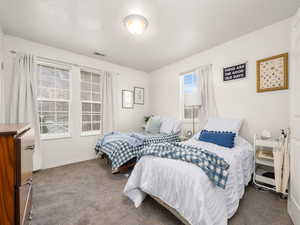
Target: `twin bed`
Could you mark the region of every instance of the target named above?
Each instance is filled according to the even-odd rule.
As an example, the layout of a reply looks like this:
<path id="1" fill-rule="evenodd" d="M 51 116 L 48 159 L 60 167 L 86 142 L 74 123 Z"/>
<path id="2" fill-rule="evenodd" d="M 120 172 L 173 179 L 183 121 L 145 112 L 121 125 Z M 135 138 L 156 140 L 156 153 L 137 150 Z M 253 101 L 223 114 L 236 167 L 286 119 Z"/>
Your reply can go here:
<path id="1" fill-rule="evenodd" d="M 142 149 L 151 144 L 155 143 L 176 142 L 180 141 L 178 134 L 164 134 L 160 133 L 156 134 L 152 134 L 145 132 L 140 133 L 136 133 L 122 134 L 122 135 L 131 137 L 134 136 L 139 136 L 140 140 L 137 144 L 132 144 L 124 139 L 115 140 L 104 144 L 99 141 L 96 145 L 95 150 L 98 155 L 103 158 L 107 158 L 111 163 L 113 173 L 117 173 L 122 171 L 126 171 L 129 168 L 135 165 L 137 156 Z"/>
<path id="2" fill-rule="evenodd" d="M 124 194 L 130 198 L 138 208 L 147 194 L 171 207 L 184 223 L 194 225 L 226 225 L 228 219 L 232 217 L 238 208 L 239 202 L 244 193 L 245 187 L 250 181 L 253 170 L 253 151 L 251 146 L 247 141 L 240 137 L 238 137 L 234 148 L 230 149 L 206 142 L 198 141 L 194 139 L 184 142 L 185 145 L 197 146 L 217 154 L 223 158 L 230 164 L 228 178 L 225 190 L 213 184 L 205 173 L 200 168 L 193 164 L 178 160 L 149 156 L 145 156 L 140 159 L 134 168 L 124 190 Z"/>
<path id="3" fill-rule="evenodd" d="M 106 135 L 98 141 L 95 148 L 96 154 L 102 158 L 108 159 L 111 164 L 113 173 L 117 173 L 123 171 L 127 171 L 131 167 L 135 165 L 137 156 L 141 150 L 148 146 L 152 144 L 161 143 L 166 143 L 179 142 L 180 140 L 179 135 L 181 131 L 181 122 L 175 119 L 164 117 L 155 116 L 150 119 L 147 124 L 145 131 L 137 133 L 136 132 L 128 133 L 112 132 Z M 152 126 L 157 126 L 156 128 Z"/>
<path id="4" fill-rule="evenodd" d="M 190 225 L 224 225 L 228 224 L 228 219 L 234 215 L 238 208 L 240 199 L 242 198 L 245 190 L 245 186 L 250 182 L 254 167 L 254 154 L 252 146 L 244 139 L 238 135 L 242 123 L 235 121 L 226 121 L 223 119 L 211 119 L 205 127 L 209 130 L 217 130 L 217 141 L 212 138 L 203 136 L 203 131 L 187 141 L 178 143 L 173 142 L 152 144 L 148 145 L 139 151 L 136 155 L 138 160 L 132 172 L 124 189 L 124 194 L 131 199 L 136 207 L 140 206 L 147 195 L 149 195 L 167 208 L 185 224 Z M 225 135 L 233 133 L 232 146 L 226 148 L 226 142 L 223 137 L 225 129 Z"/>

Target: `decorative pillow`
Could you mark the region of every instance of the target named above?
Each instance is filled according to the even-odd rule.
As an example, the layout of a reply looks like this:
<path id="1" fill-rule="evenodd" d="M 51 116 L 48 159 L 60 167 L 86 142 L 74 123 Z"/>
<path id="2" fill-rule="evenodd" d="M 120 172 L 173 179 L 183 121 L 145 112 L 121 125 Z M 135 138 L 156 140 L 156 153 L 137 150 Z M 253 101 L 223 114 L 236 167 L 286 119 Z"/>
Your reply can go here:
<path id="1" fill-rule="evenodd" d="M 160 129 L 160 133 L 171 134 L 173 130 L 174 126 L 174 120 L 171 118 L 161 118 L 162 123 Z"/>
<path id="2" fill-rule="evenodd" d="M 217 145 L 229 148 L 233 148 L 234 146 L 234 141 L 236 134 L 232 132 L 211 131 L 203 130 L 202 130 L 200 134 L 199 139 L 201 141 L 212 143 Z"/>
<path id="3" fill-rule="evenodd" d="M 148 121 L 145 128 L 145 131 L 153 134 L 158 133 L 160 132 L 161 122 L 159 119 L 155 119 L 154 117 L 151 117 Z"/>

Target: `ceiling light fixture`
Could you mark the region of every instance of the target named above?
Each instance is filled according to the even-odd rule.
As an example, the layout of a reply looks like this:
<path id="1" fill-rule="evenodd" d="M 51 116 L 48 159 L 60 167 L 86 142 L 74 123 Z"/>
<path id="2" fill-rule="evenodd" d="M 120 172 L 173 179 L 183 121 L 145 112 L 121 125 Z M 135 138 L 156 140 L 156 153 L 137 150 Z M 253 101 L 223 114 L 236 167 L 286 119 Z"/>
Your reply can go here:
<path id="1" fill-rule="evenodd" d="M 100 52 L 96 52 L 98 51 L 94 52 L 94 55 L 100 56 L 104 56 L 102 57 L 106 56 L 106 55 Z"/>
<path id="2" fill-rule="evenodd" d="M 123 21 L 125 26 L 128 30 L 130 33 L 135 34 L 142 34 L 146 29 L 148 25 L 148 22 L 146 18 L 140 15 L 132 14 L 133 15 L 129 15 L 123 19 L 125 20 Z"/>

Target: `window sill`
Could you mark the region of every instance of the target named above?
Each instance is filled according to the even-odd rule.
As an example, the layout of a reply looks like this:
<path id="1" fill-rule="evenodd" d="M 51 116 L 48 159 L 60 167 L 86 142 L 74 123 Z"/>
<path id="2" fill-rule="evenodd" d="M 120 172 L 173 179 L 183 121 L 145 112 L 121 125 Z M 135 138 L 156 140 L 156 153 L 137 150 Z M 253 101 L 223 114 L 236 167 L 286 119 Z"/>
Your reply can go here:
<path id="1" fill-rule="evenodd" d="M 71 135 L 69 134 L 65 134 L 61 135 L 41 135 L 41 138 L 39 139 L 47 141 L 48 140 L 63 139 L 67 139 L 71 138 Z"/>
<path id="2" fill-rule="evenodd" d="M 93 131 L 91 132 L 85 132 L 81 133 L 80 137 L 81 136 L 82 137 L 90 136 L 94 136 L 101 135 L 101 132 L 99 131 Z"/>

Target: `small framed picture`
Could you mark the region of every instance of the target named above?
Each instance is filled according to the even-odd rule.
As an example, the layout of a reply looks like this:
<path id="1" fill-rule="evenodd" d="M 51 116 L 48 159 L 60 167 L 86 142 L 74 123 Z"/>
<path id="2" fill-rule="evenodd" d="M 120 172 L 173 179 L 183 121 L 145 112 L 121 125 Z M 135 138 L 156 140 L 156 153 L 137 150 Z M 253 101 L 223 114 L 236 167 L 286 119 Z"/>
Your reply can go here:
<path id="1" fill-rule="evenodd" d="M 144 105 L 144 88 L 138 87 L 134 87 L 134 104 L 137 104 Z"/>
<path id="2" fill-rule="evenodd" d="M 245 62 L 243 62 L 232 65 L 227 66 L 222 68 L 223 74 L 223 80 L 224 82 L 229 81 L 236 80 L 244 78 L 248 77 L 247 76 L 247 61 Z"/>
<path id="3" fill-rule="evenodd" d="M 122 90 L 122 108 L 129 109 L 133 109 L 134 105 L 134 96 L 133 91 L 127 90 Z"/>
<path id="4" fill-rule="evenodd" d="M 262 92 L 279 90 L 288 89 L 288 53 L 283 53 L 285 54 L 282 54 L 263 59 L 257 61 L 257 92 Z"/>

